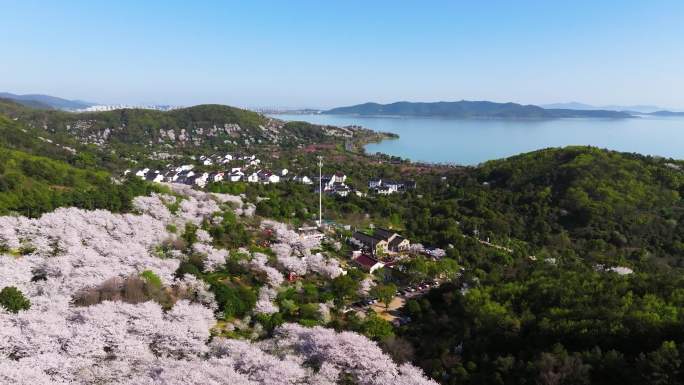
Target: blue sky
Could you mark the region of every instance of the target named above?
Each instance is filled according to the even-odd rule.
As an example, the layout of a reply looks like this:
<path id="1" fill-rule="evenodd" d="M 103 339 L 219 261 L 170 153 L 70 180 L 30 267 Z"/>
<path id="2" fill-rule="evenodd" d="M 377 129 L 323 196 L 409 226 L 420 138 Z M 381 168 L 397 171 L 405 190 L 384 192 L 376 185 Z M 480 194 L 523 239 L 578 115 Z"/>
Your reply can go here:
<path id="1" fill-rule="evenodd" d="M 595 104 L 649 104 L 684 109 L 684 1 L 521 1 L 351 1 L 108 1 L 56 1 L 0 0 L 0 49 L 0 90 L 18 93 L 42 93 L 109 103 L 163 103 L 187 105 L 210 102 L 246 106 L 326 107 L 372 101 L 492 100 L 539 104 L 566 101 L 579 101 Z"/>

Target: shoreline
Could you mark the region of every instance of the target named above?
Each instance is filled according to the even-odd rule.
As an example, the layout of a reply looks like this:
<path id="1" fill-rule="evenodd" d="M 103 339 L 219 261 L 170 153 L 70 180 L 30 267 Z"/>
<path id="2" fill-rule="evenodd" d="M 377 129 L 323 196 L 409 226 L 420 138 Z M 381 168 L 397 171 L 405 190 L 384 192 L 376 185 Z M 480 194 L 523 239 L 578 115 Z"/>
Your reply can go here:
<path id="1" fill-rule="evenodd" d="M 623 119 L 569 118 L 549 120 L 455 119 L 430 117 L 392 118 L 339 115 L 277 115 L 280 119 L 304 120 L 313 124 L 341 126 L 364 126 L 373 130 L 354 144 L 356 152 L 363 146 L 363 152 L 369 155 L 379 153 L 386 155 L 385 159 L 405 159 L 417 164 L 473 167 L 486 162 L 544 148 L 575 146 L 591 146 L 618 151 L 675 159 L 684 159 L 681 143 L 684 139 L 681 129 L 684 119 L 680 117 L 664 117 L 650 116 L 640 119 Z M 397 133 L 398 137 L 382 133 Z M 396 138 L 395 142 L 384 142 Z"/>

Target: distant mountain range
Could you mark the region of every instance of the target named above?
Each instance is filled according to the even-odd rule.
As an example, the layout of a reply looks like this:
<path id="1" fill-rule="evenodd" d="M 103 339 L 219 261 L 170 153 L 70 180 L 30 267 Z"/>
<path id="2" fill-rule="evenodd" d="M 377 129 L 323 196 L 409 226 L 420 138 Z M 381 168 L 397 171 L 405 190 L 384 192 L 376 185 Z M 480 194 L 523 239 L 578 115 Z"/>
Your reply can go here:
<path id="1" fill-rule="evenodd" d="M 369 103 L 330 109 L 319 113 L 328 114 L 370 116 L 431 116 L 461 118 L 533 119 L 574 118 L 630 118 L 640 115 L 649 115 L 667 117 L 684 116 L 684 112 L 673 112 L 654 106 L 645 105 L 623 106 L 603 106 L 599 107 L 576 102 L 549 104 L 540 106 L 534 105 L 525 105 L 514 103 L 499 103 L 487 101 L 469 101 L 464 100 L 452 102 L 408 102 L 404 101 L 387 104 Z M 28 107 L 38 109 L 51 109 L 82 112 L 105 111 L 127 108 L 137 108 L 161 110 L 171 110 L 177 108 L 172 106 L 129 106 L 125 105 L 107 106 L 80 100 L 71 100 L 53 96 L 40 94 L 26 94 L 22 95 L 5 92 L 0 92 L 0 99 L 7 99 Z M 287 113 L 318 113 L 319 111 L 307 109 L 299 111 L 288 110 Z M 270 113 L 282 113 L 285 111 L 270 111 Z"/>
<path id="2" fill-rule="evenodd" d="M 346 107 L 335 108 L 322 112 L 326 114 L 336 114 L 374 116 L 433 116 L 463 118 L 507 118 L 516 119 L 573 118 L 585 117 L 606 118 L 630 118 L 634 116 L 630 113 L 618 111 L 598 110 L 550 109 L 544 108 L 534 105 L 523 105 L 515 103 L 499 103 L 487 101 L 463 101 L 452 102 L 398 102 L 389 104 L 367 103 Z"/>
<path id="3" fill-rule="evenodd" d="M 679 117 L 684 116 L 684 112 L 676 112 L 664 110 L 660 110 L 662 111 L 658 111 L 650 113 L 647 115 L 660 116 L 667 117 L 669 116 L 674 117 L 681 116 Z"/>
<path id="4" fill-rule="evenodd" d="M 540 105 L 540 107 L 548 109 L 562 109 L 585 110 L 599 110 L 622 111 L 645 113 L 651 113 L 661 111 L 666 109 L 657 106 L 649 105 L 635 105 L 625 106 L 613 105 L 597 106 L 576 102 L 569 102 L 565 103 L 557 103 Z"/>
<path id="5" fill-rule="evenodd" d="M 96 105 L 96 103 L 94 103 L 78 100 L 70 100 L 52 96 L 39 94 L 29 94 L 21 95 L 4 92 L 0 92 L 0 98 L 12 100 L 27 107 L 45 109 L 76 110 L 84 109 Z"/>

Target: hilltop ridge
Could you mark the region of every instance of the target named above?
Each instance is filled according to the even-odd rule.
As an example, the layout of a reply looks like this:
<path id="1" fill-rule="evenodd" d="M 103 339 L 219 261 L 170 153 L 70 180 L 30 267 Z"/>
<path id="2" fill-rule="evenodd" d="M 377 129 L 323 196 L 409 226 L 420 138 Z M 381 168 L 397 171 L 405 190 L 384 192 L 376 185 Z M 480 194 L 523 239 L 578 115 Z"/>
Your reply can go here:
<path id="1" fill-rule="evenodd" d="M 632 118 L 631 114 L 625 112 L 602 110 L 547 109 L 534 105 L 523 105 L 515 103 L 499 103 L 487 101 L 470 101 L 463 100 L 454 102 L 408 102 L 404 101 L 387 104 L 367 103 L 345 107 L 335 108 L 322 112 L 326 114 L 342 114 L 376 116 L 383 115 L 406 116 L 436 116 L 460 118 L 499 118 L 506 119 L 511 118 L 534 119 L 590 117 L 605 118 Z"/>

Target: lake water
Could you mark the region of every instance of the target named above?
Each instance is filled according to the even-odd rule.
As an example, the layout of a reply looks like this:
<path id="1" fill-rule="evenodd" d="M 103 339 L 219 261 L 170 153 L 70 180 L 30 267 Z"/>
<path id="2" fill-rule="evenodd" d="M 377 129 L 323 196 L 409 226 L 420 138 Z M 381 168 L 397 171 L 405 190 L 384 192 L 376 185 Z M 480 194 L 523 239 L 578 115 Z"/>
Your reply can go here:
<path id="1" fill-rule="evenodd" d="M 368 145 L 366 149 L 368 153 L 380 152 L 418 161 L 472 165 L 488 160 L 505 157 L 542 148 L 575 145 L 589 145 L 615 150 L 684 159 L 684 118 L 648 117 L 629 119 L 566 119 L 544 120 L 495 120 L 395 117 L 369 117 L 313 114 L 309 115 L 273 115 L 282 120 L 300 120 L 318 124 L 325 124 L 341 126 L 358 125 L 371 129 L 399 134 L 401 138 Z"/>

